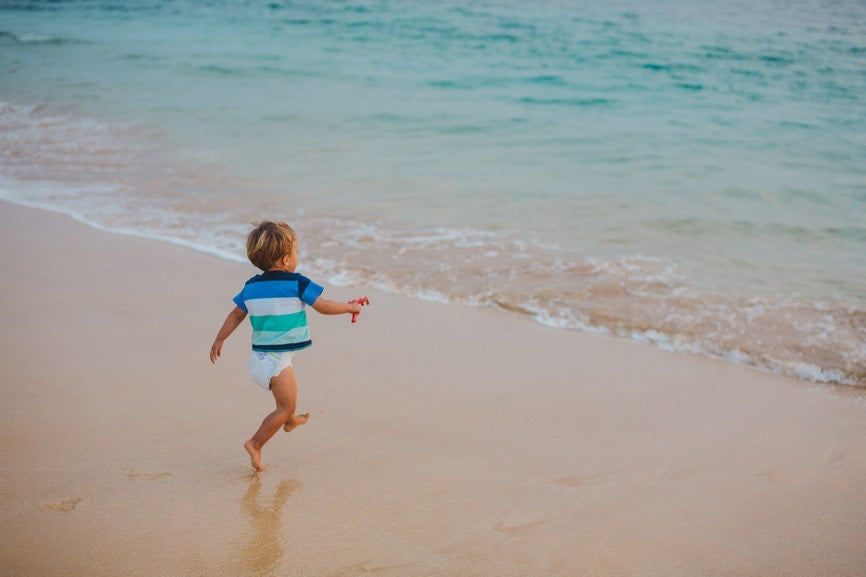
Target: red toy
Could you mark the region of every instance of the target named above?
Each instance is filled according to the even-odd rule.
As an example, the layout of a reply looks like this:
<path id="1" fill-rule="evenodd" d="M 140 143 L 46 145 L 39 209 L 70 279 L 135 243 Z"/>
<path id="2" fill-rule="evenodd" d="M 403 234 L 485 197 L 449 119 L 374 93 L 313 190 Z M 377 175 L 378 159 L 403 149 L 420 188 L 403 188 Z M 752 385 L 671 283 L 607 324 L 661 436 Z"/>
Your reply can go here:
<path id="1" fill-rule="evenodd" d="M 362 305 L 362 306 L 371 304 L 368 297 L 363 297 L 348 301 L 350 303 L 354 303 Z M 352 314 L 351 323 L 355 323 L 357 319 L 358 313 L 356 312 Z"/>

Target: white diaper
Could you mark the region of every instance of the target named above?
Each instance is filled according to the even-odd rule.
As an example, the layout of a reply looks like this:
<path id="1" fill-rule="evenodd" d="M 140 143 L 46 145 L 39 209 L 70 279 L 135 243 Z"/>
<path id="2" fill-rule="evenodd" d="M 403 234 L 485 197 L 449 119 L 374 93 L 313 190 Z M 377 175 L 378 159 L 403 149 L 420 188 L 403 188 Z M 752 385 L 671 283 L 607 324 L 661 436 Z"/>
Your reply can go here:
<path id="1" fill-rule="evenodd" d="M 252 379 L 259 385 L 270 391 L 270 380 L 281 373 L 285 368 L 292 365 L 293 352 L 265 352 L 252 350 L 249 362 L 249 373 Z"/>

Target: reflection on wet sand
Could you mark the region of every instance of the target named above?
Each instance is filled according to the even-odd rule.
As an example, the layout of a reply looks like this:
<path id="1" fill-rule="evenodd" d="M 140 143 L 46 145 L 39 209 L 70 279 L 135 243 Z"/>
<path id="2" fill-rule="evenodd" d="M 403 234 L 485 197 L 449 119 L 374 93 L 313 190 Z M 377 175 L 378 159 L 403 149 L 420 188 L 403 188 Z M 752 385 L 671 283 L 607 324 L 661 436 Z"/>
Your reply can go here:
<path id="1" fill-rule="evenodd" d="M 270 575 L 278 568 L 285 551 L 282 536 L 282 511 L 290 495 L 302 488 L 299 481 L 287 479 L 281 481 L 277 487 L 270 503 L 263 505 L 260 497 L 262 482 L 258 476 L 254 476 L 242 500 L 242 508 L 249 519 L 252 531 L 244 540 L 240 553 L 240 558 L 235 560 L 242 568 L 239 574 L 248 575 Z"/>

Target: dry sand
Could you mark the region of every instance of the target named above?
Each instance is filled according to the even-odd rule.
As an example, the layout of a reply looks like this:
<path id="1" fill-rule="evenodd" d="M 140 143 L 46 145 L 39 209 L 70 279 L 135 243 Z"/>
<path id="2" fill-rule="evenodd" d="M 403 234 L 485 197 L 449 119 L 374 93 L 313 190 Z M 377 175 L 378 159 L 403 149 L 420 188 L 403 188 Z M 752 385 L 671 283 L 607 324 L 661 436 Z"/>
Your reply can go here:
<path id="1" fill-rule="evenodd" d="M 91 230 L 65 217 L 0 203 L 3 331 L 0 335 L 2 461 L 0 571 L 3 576 L 329 575 L 446 576 L 677 575 L 865 575 L 866 567 L 866 396 L 862 391 L 825 387 L 627 341 L 544 328 L 518 315 L 438 304 L 376 293 L 359 321 L 311 314 L 315 346 L 296 358 L 300 411 L 312 412 L 310 424 L 274 438 L 262 452 L 268 471 L 254 478 L 242 445 L 272 406 L 272 397 L 245 377 L 249 332 L 246 324 L 230 338 L 216 367 L 208 361 L 209 347 L 239 287 L 255 270 L 170 245 Z M 328 287 L 326 297 L 348 299 L 365 293 Z"/>

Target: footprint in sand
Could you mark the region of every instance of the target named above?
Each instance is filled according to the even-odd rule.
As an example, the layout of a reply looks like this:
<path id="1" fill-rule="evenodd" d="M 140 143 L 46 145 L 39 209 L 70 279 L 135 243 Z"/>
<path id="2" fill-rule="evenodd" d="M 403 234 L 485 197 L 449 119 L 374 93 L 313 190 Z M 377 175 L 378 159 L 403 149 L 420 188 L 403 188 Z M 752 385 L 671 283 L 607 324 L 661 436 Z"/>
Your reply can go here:
<path id="1" fill-rule="evenodd" d="M 172 475 L 168 472 L 154 473 L 139 473 L 134 470 L 127 472 L 128 480 L 156 480 L 166 478 Z"/>
<path id="2" fill-rule="evenodd" d="M 764 471 L 759 474 L 768 481 L 774 483 L 783 481 L 785 477 L 784 473 L 780 470 L 771 468 Z"/>
<path id="3" fill-rule="evenodd" d="M 515 525 L 506 525 L 505 521 L 500 522 L 494 527 L 499 531 L 510 537 L 518 537 L 527 534 L 539 526 L 547 522 L 550 519 L 542 519 L 537 521 Z"/>
<path id="4" fill-rule="evenodd" d="M 378 565 L 371 562 L 366 562 L 345 567 L 336 572 L 329 574 L 333 577 L 348 577 L 356 575 L 376 574 L 377 573 L 390 572 L 401 569 L 407 569 L 407 566 L 403 565 Z"/>
<path id="5" fill-rule="evenodd" d="M 43 510 L 51 511 L 68 512 L 73 510 L 79 503 L 83 501 L 84 498 L 78 497 L 70 499 L 64 500 L 57 503 L 51 504 L 41 505 Z"/>

